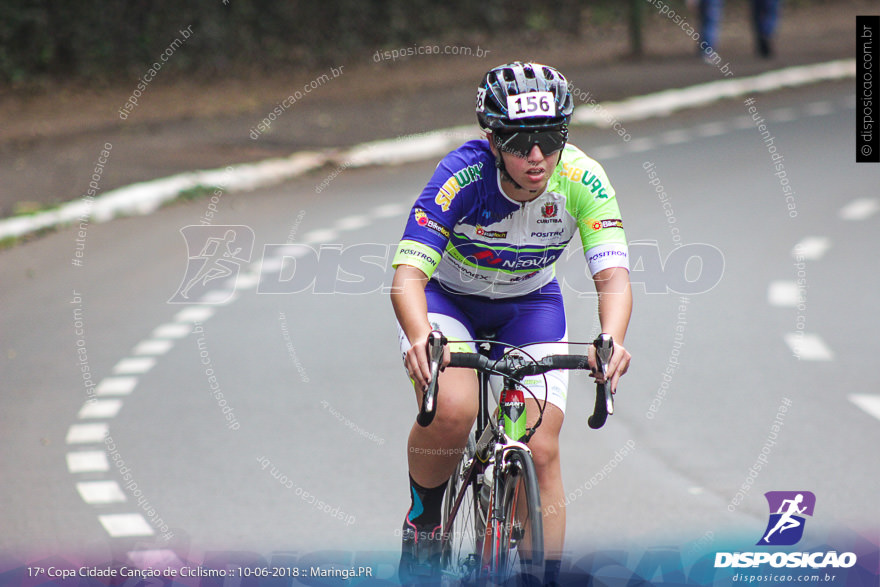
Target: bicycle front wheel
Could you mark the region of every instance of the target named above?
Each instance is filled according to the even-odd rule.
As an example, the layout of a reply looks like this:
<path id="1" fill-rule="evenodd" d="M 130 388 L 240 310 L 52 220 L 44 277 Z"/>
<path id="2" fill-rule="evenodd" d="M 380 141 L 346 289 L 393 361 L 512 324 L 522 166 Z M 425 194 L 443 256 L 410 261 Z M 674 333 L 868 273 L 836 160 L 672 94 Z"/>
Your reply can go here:
<path id="1" fill-rule="evenodd" d="M 535 468 L 530 454 L 523 450 L 515 449 L 508 452 L 505 460 L 510 464 L 504 479 L 501 494 L 502 516 L 500 520 L 494 521 L 491 534 L 493 542 L 490 575 L 493 580 L 500 583 L 519 573 L 536 574 L 542 573 L 544 554 L 543 525 L 539 490 Z"/>
<path id="2" fill-rule="evenodd" d="M 479 485 L 477 481 L 477 465 L 474 461 L 475 445 L 473 438 L 469 437 L 463 456 L 447 484 L 442 507 L 444 540 L 441 556 L 441 584 L 458 585 L 475 581 L 479 568 L 479 552 L 485 526 L 484 514 L 479 505 Z"/>

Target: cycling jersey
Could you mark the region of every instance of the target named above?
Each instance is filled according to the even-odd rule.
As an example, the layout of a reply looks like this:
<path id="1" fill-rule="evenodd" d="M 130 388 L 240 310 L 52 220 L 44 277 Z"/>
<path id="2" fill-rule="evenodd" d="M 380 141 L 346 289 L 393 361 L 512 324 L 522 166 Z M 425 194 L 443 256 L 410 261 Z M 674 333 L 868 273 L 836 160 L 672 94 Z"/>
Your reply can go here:
<path id="1" fill-rule="evenodd" d="M 501 188 L 501 178 L 487 140 L 473 140 L 464 144 L 443 159 L 413 207 L 393 262 L 395 269 L 400 263 L 414 266 L 452 292 L 498 298 L 524 295 L 550 283 L 555 277 L 554 265 L 575 233 L 579 232 L 592 275 L 608 267 L 628 267 L 626 238 L 614 191 L 602 167 L 572 144 L 566 146 L 543 194 L 528 202 L 520 203 L 509 198 Z"/>

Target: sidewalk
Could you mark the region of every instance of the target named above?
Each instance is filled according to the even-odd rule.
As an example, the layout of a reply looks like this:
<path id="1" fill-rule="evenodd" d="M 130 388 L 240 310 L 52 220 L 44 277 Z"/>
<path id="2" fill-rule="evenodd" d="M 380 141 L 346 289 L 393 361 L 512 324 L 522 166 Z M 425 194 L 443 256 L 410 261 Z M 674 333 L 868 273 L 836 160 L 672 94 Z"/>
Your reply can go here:
<path id="1" fill-rule="evenodd" d="M 601 43 L 587 38 L 542 50 L 516 51 L 488 43 L 489 57 L 416 57 L 376 63 L 371 52 L 358 62 L 338 64 L 332 77 L 291 105 L 281 105 L 285 98 L 332 69 L 246 81 L 225 79 L 209 85 L 160 79 L 145 90 L 137 108 L 124 120 L 117 114 L 136 84 L 94 92 L 79 90 L 25 98 L 0 95 L 0 116 L 5 121 L 0 132 L 0 177 L 0 217 L 10 217 L 16 210 L 45 207 L 84 196 L 101 157 L 98 194 L 126 185 L 197 169 L 212 169 L 234 164 L 287 156 L 300 151 L 346 147 L 373 140 L 402 136 L 446 127 L 475 124 L 472 105 L 476 84 L 488 68 L 509 60 L 529 58 L 558 66 L 574 85 L 601 102 L 723 79 L 718 69 L 696 58 L 694 42 L 679 28 L 646 3 L 646 58 L 640 62 L 626 59 L 626 29 L 612 29 Z M 722 39 L 717 51 L 737 78 L 790 66 L 854 57 L 855 14 L 872 12 L 873 4 L 860 0 L 843 9 L 823 5 L 785 9 L 780 25 L 777 57 L 768 61 L 755 58 L 747 17 L 742 7 L 730 7 L 725 14 Z M 260 121 L 281 108 L 264 133 L 258 128 Z"/>

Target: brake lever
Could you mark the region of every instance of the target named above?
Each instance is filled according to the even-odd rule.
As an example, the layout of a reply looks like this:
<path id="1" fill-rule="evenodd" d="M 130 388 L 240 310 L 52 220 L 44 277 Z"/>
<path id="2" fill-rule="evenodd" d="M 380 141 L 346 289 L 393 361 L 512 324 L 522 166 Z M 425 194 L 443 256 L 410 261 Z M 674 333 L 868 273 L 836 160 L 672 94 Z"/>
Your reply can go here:
<path id="1" fill-rule="evenodd" d="M 608 415 L 613 414 L 613 397 L 610 380 L 607 377 L 607 368 L 613 354 L 613 340 L 610 334 L 601 333 L 594 343 L 598 361 L 599 361 L 604 380 L 606 409 Z"/>
<path id="2" fill-rule="evenodd" d="M 607 370 L 608 364 L 613 354 L 613 340 L 610 334 L 602 333 L 596 339 L 593 344 L 596 350 L 596 360 L 603 375 L 604 383 L 597 383 L 596 398 L 593 415 L 588 420 L 588 424 L 592 429 L 597 429 L 603 426 L 606 420 L 608 415 L 613 414 L 613 396 L 611 392 L 611 383 L 607 377 Z"/>
<path id="3" fill-rule="evenodd" d="M 431 365 L 431 380 L 424 390 L 422 405 L 419 413 L 417 419 L 418 424 L 423 427 L 430 425 L 434 418 L 436 413 L 436 395 L 438 391 L 438 384 L 440 365 L 442 361 L 444 348 L 448 341 L 441 332 L 435 330 L 429 334 L 427 342 Z"/>

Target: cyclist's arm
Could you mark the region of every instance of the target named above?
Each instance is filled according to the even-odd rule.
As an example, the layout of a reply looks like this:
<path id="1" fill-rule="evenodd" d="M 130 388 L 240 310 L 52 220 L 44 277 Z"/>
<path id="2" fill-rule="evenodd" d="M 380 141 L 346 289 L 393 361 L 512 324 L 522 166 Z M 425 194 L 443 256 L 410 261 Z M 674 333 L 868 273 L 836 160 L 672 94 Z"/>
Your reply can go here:
<path id="1" fill-rule="evenodd" d="M 614 342 L 614 349 L 607 373 L 611 376 L 612 391 L 616 390 L 620 376 L 626 373 L 631 359 L 630 354 L 623 345 L 632 309 L 632 296 L 628 270 L 622 267 L 609 267 L 596 273 L 593 277 L 597 293 L 599 297 L 598 308 L 600 322 L 602 332 L 612 335 Z"/>
<path id="2" fill-rule="evenodd" d="M 429 279 L 422 270 L 407 264 L 399 264 L 396 269 L 392 283 L 391 300 L 398 322 L 412 346 L 405 355 L 405 367 L 419 389 L 423 388 L 430 379 L 430 363 L 426 346 L 428 334 L 432 331 L 427 314 L 427 302 L 424 289 Z"/>

